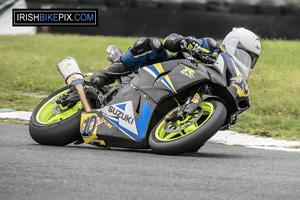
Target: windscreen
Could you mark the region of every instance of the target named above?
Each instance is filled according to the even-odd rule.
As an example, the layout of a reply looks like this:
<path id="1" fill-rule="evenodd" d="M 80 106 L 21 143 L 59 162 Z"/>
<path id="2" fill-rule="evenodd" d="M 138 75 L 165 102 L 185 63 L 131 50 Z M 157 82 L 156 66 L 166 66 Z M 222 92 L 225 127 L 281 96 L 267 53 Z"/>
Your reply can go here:
<path id="1" fill-rule="evenodd" d="M 242 74 L 243 78 L 246 80 L 248 79 L 251 67 L 251 59 L 250 57 L 244 50 L 238 49 L 234 47 L 230 46 L 226 46 L 226 47 L 228 51 L 231 55 L 235 64 L 239 69 Z"/>

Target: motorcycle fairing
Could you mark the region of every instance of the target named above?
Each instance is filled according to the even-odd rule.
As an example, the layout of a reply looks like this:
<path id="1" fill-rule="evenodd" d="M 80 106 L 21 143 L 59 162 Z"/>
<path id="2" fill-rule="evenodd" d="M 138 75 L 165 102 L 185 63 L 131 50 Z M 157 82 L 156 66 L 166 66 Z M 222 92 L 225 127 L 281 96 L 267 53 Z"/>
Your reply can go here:
<path id="1" fill-rule="evenodd" d="M 135 89 L 128 84 L 120 90 L 112 100 L 107 105 L 102 108 L 98 109 L 94 109 L 89 113 L 95 113 L 103 122 L 97 128 L 96 139 L 93 134 L 90 139 L 85 138 L 84 141 L 94 144 L 92 140 L 101 140 L 105 141 L 105 145 L 110 147 L 115 146 L 121 147 L 136 148 L 145 148 L 149 145 L 146 140 L 143 140 L 146 135 L 152 114 L 156 107 L 156 104 L 150 99 L 145 97 L 141 91 Z M 82 119 L 84 116 L 82 114 Z"/>
<path id="2" fill-rule="evenodd" d="M 249 95 L 249 91 L 248 86 L 242 74 L 239 69 L 238 69 L 230 57 L 229 59 L 230 61 L 232 66 L 233 66 L 235 73 L 236 76 L 232 78 L 231 79 L 232 83 L 231 84 L 237 89 L 237 93 L 239 97 L 245 97 Z"/>
<path id="3" fill-rule="evenodd" d="M 151 85 L 144 80 L 145 73 L 149 72 L 145 70 L 140 70 L 139 73 L 140 77 L 138 76 L 131 81 L 136 84 L 140 90 L 151 98 L 154 102 L 158 104 L 165 99 L 171 96 L 184 90 L 185 89 L 202 82 L 210 80 L 210 78 L 207 73 L 207 70 L 201 64 L 197 67 L 193 65 L 190 61 L 185 59 L 179 60 L 173 60 L 162 63 L 161 64 L 166 73 L 162 73 L 150 82 L 153 84 Z"/>
<path id="4" fill-rule="evenodd" d="M 103 140 L 102 144 L 109 146 L 115 146 L 136 148 L 142 148 L 147 146 L 146 138 L 149 126 L 151 121 L 158 121 L 158 119 L 151 120 L 156 117 L 154 114 L 157 107 L 163 100 L 202 82 L 211 82 L 216 85 L 218 85 L 225 90 L 229 91 L 226 98 L 231 100 L 238 95 L 236 86 L 228 78 L 233 77 L 228 75 L 228 71 L 233 74 L 239 75 L 238 71 L 229 56 L 224 53 L 221 53 L 219 65 L 205 65 L 199 64 L 196 66 L 190 61 L 185 59 L 177 60 L 172 60 L 165 62 L 146 66 L 139 70 L 137 75 L 131 80 L 129 84 L 120 89 L 114 98 L 104 107 L 97 110 L 91 110 L 104 122 L 97 126 L 96 133 L 86 136 L 85 141 L 92 143 Z M 231 108 L 235 112 L 238 105 Z M 248 100 L 243 107 L 248 107 Z M 227 66 L 232 66 L 231 68 Z"/>
<path id="5" fill-rule="evenodd" d="M 148 121 L 149 121 L 152 110 L 144 100 L 142 107 L 142 112 L 140 118 L 136 121 L 134 117 L 134 112 L 133 108 L 132 101 L 128 101 L 118 104 L 110 105 L 98 110 L 102 111 L 103 116 L 106 118 L 117 127 L 125 134 L 132 139 L 137 141 L 141 141 L 145 136 L 146 132 L 146 126 Z"/>
<path id="6" fill-rule="evenodd" d="M 248 109 L 250 106 L 249 90 L 246 81 L 235 62 L 234 62 L 232 57 L 224 53 L 220 53 L 220 55 L 217 60 L 215 64 L 216 68 L 219 70 L 223 68 L 223 77 L 224 77 L 226 82 L 227 82 L 226 90 L 220 92 L 220 96 L 224 99 L 228 99 L 227 102 L 232 102 L 228 105 L 230 109 L 229 113 L 241 113 Z M 215 78 L 218 75 L 214 75 Z"/>
<path id="7" fill-rule="evenodd" d="M 103 120 L 101 120 L 99 116 L 95 113 L 89 113 L 83 112 L 81 115 L 80 129 L 80 133 L 82 134 L 83 139 L 85 143 L 98 145 L 99 146 L 105 146 L 105 144 L 104 140 L 100 140 L 97 135 L 97 130 L 99 125 L 103 124 Z"/>
<path id="8" fill-rule="evenodd" d="M 156 93 L 160 94 L 159 96 L 158 102 L 163 100 L 165 95 L 170 95 L 177 92 L 180 85 L 189 85 L 188 81 L 190 82 L 195 81 L 200 78 L 195 69 L 189 61 L 183 60 L 181 61 L 188 64 L 183 64 L 179 61 L 171 61 L 166 63 L 157 63 L 140 69 L 137 75 L 130 83 L 120 90 L 111 102 L 110 102 L 104 107 L 97 110 L 91 110 L 103 121 L 108 121 L 109 123 L 103 123 L 97 126 L 96 132 L 97 138 L 92 134 L 93 139 L 87 139 L 88 136 L 85 137 L 85 141 L 90 142 L 93 140 L 104 140 L 107 146 L 115 138 L 127 140 L 133 140 L 141 143 L 145 137 L 153 114 L 158 104 L 153 99 L 157 98 Z M 180 83 L 176 82 L 176 78 L 178 80 L 183 79 Z M 189 76 L 184 75 L 183 73 L 187 73 Z M 144 90 L 149 91 L 148 95 Z M 124 145 L 126 144 L 120 144 L 116 146 Z"/>

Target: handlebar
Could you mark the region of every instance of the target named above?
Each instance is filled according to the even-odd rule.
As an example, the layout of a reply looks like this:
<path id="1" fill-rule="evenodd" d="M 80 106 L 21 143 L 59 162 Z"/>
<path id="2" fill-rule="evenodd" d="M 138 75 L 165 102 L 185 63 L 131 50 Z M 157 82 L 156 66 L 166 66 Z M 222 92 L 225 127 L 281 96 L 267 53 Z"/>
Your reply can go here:
<path id="1" fill-rule="evenodd" d="M 212 58 L 211 57 L 211 56 L 202 51 L 203 52 L 196 52 L 183 46 L 181 46 L 182 48 L 181 52 L 186 52 L 190 54 L 190 55 L 198 60 L 199 60 L 203 63 L 210 64 L 212 64 L 216 61 Z"/>

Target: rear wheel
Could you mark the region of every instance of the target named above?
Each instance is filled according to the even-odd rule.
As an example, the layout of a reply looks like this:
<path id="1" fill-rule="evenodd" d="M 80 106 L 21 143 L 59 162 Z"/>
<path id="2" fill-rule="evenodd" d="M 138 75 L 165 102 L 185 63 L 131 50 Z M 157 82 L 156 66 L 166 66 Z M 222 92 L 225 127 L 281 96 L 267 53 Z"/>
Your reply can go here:
<path id="1" fill-rule="evenodd" d="M 55 92 L 41 102 L 34 111 L 31 117 L 29 125 L 29 131 L 32 138 L 37 142 L 41 144 L 47 145 L 51 145 L 62 146 L 69 144 L 81 138 L 80 131 L 80 120 L 83 109 L 82 103 L 80 101 L 76 102 L 72 102 L 71 104 L 62 106 L 61 104 L 57 104 L 56 101 L 58 98 L 65 94 L 69 91 L 69 87 L 65 87 Z"/>
<path id="2" fill-rule="evenodd" d="M 184 118 L 175 118 L 170 122 L 167 117 L 162 119 L 158 123 L 153 129 L 150 134 L 149 139 L 149 144 L 151 149 L 156 153 L 161 154 L 176 155 L 181 153 L 194 151 L 199 149 L 205 142 L 215 134 L 224 123 L 226 118 L 227 113 L 225 105 L 220 101 L 210 99 L 212 100 L 205 101 L 200 104 L 198 109 L 197 109 L 191 114 L 186 113 Z"/>

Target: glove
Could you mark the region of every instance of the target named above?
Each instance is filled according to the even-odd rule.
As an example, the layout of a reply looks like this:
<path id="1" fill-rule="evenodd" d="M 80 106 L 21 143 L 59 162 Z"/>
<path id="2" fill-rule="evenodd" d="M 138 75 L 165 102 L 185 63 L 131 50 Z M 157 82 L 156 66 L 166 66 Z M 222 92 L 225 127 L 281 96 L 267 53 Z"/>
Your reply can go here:
<path id="1" fill-rule="evenodd" d="M 199 41 L 195 38 L 191 37 L 187 37 L 183 39 L 182 39 L 180 43 L 181 48 L 182 50 L 187 49 L 189 49 L 193 51 L 198 53 L 202 53 L 204 52 L 202 46 L 201 48 Z"/>

